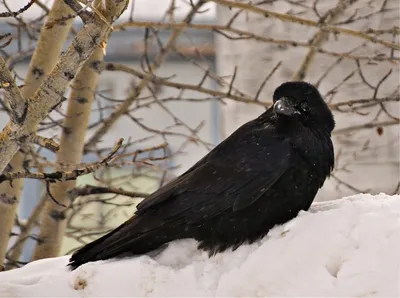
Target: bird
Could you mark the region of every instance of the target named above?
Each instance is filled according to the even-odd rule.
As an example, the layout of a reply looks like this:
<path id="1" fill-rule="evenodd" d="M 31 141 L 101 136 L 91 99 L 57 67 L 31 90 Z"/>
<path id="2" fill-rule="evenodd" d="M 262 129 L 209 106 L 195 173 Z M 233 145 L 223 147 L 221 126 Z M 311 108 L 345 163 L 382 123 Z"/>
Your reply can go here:
<path id="1" fill-rule="evenodd" d="M 273 104 L 256 118 L 244 124 L 180 176 L 160 188 L 139 203 L 132 217 L 110 232 L 77 250 L 70 256 L 68 267 L 73 270 L 88 262 L 144 255 L 163 250 L 170 242 L 180 239 L 194 238 L 198 243 L 198 249 L 206 252 L 211 257 L 228 249 L 235 250 L 242 245 L 254 243 L 267 235 L 270 229 L 277 225 L 283 224 L 296 217 L 301 210 L 308 211 L 317 193 L 331 173 L 334 167 L 334 149 L 331 138 L 331 134 L 335 126 L 335 121 L 332 113 L 316 87 L 305 81 L 287 81 L 276 87 L 272 97 Z"/>

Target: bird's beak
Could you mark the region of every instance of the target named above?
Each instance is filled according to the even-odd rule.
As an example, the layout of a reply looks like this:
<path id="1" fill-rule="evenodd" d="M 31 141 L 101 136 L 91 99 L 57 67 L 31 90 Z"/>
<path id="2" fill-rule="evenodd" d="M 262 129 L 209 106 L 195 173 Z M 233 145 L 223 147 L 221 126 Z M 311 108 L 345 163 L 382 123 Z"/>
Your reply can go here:
<path id="1" fill-rule="evenodd" d="M 291 103 L 289 99 L 285 97 L 283 97 L 281 98 L 274 103 L 273 109 L 275 113 L 287 116 L 292 116 L 296 114 L 300 114 L 294 107 Z"/>

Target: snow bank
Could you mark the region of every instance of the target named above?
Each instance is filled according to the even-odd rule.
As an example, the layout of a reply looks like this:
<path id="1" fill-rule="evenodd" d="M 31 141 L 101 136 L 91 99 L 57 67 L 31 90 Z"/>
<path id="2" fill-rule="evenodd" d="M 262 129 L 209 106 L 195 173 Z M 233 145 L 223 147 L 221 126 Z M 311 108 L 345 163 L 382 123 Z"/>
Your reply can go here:
<path id="1" fill-rule="evenodd" d="M 17 270 L 0 273 L 0 297 L 75 297 L 158 296 L 341 296 L 400 296 L 400 195 L 390 196 L 382 194 L 377 196 L 365 195 L 358 195 L 335 201 L 315 203 L 309 212 L 301 212 L 297 218 L 282 226 L 277 227 L 270 231 L 269 235 L 256 244 L 243 246 L 234 252 L 226 252 L 209 259 L 206 254 L 198 251 L 194 240 L 183 240 L 174 242 L 160 255 L 154 259 L 146 256 L 115 261 L 107 261 L 87 264 L 70 273 L 65 267 L 69 256 L 37 261 Z"/>

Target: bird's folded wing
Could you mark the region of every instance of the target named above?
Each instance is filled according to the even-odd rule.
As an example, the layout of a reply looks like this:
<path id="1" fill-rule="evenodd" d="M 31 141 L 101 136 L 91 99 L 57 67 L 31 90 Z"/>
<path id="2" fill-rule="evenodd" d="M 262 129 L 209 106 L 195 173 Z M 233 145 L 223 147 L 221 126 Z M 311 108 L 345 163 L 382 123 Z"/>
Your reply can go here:
<path id="1" fill-rule="evenodd" d="M 267 192 L 289 167 L 291 155 L 291 147 L 287 141 L 264 136 L 262 140 L 256 140 L 244 144 L 240 142 L 227 142 L 218 151 L 205 157 L 184 174 L 160 189 L 147 198 L 138 205 L 136 214 L 140 215 L 151 210 L 164 218 L 190 215 L 194 221 L 201 219 L 196 219 L 197 215 L 203 218 L 215 216 L 229 208 L 235 211 L 242 210 L 255 202 L 262 195 Z M 227 146 L 231 146 L 227 152 Z"/>

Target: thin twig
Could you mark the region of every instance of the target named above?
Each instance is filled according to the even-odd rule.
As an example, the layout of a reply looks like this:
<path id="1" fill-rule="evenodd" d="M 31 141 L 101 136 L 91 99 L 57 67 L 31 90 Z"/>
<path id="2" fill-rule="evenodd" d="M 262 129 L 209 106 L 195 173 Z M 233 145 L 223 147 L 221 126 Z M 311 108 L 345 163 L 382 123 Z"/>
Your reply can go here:
<path id="1" fill-rule="evenodd" d="M 129 27 L 136 28 L 147 28 L 170 29 L 179 29 L 186 28 L 199 30 L 212 31 L 225 37 L 232 40 L 241 40 L 246 39 L 281 45 L 295 47 L 304 47 L 312 49 L 319 53 L 335 57 L 342 57 L 353 60 L 383 61 L 387 60 L 399 62 L 400 58 L 394 57 L 390 57 L 386 55 L 364 56 L 354 55 L 344 52 L 340 53 L 327 50 L 302 41 L 280 39 L 276 39 L 269 37 L 256 34 L 252 32 L 231 27 L 229 24 L 225 25 L 210 24 L 170 23 L 139 21 L 131 21 L 119 24 L 114 27 L 114 31 L 124 30 Z M 238 36 L 230 36 L 223 32 L 230 32 L 235 34 Z"/>
<path id="2" fill-rule="evenodd" d="M 30 136 L 27 141 L 37 144 L 52 151 L 52 152 L 56 152 L 59 151 L 60 147 L 60 145 L 53 140 L 49 138 L 44 137 L 34 134 Z"/>
<path id="3" fill-rule="evenodd" d="M 97 170 L 109 166 L 109 164 L 114 158 L 116 153 L 122 145 L 123 139 L 121 138 L 113 148 L 109 154 L 99 162 L 88 166 L 70 171 L 58 171 L 50 173 L 32 172 L 22 171 L 24 172 L 14 172 L 2 174 L 0 176 L 0 183 L 7 181 L 11 181 L 15 179 L 24 178 L 41 180 L 45 180 L 51 183 L 58 181 L 65 181 L 74 180 L 80 176 L 95 172 Z"/>
<path id="4" fill-rule="evenodd" d="M 148 193 L 147 193 L 132 191 L 125 190 L 121 188 L 109 187 L 94 186 L 90 185 L 88 185 L 81 187 L 72 189 L 69 193 L 69 194 L 72 198 L 80 196 L 85 196 L 97 194 L 115 194 L 132 197 L 132 198 L 136 198 L 140 197 L 142 198 L 146 197 L 150 194 Z"/>
<path id="5" fill-rule="evenodd" d="M 389 121 L 375 122 L 367 123 L 359 125 L 354 125 L 346 128 L 338 129 L 334 130 L 333 134 L 336 135 L 348 133 L 351 133 L 360 130 L 369 129 L 377 127 L 383 127 L 388 126 L 399 125 L 400 123 L 400 121 L 396 120 L 387 120 Z"/>
<path id="6" fill-rule="evenodd" d="M 207 0 L 207 2 L 214 2 L 218 4 L 232 8 L 237 8 L 249 11 L 267 17 L 272 17 L 278 19 L 282 21 L 300 24 L 306 26 L 320 28 L 320 30 L 329 32 L 337 34 L 339 33 L 364 39 L 374 43 L 380 44 L 393 49 L 400 50 L 400 45 L 382 40 L 378 39 L 374 36 L 369 35 L 363 32 L 331 25 L 321 24 L 319 22 L 308 19 L 302 18 L 292 15 L 279 13 L 263 9 L 256 6 L 251 3 L 247 3 L 237 2 L 225 0 Z"/>

